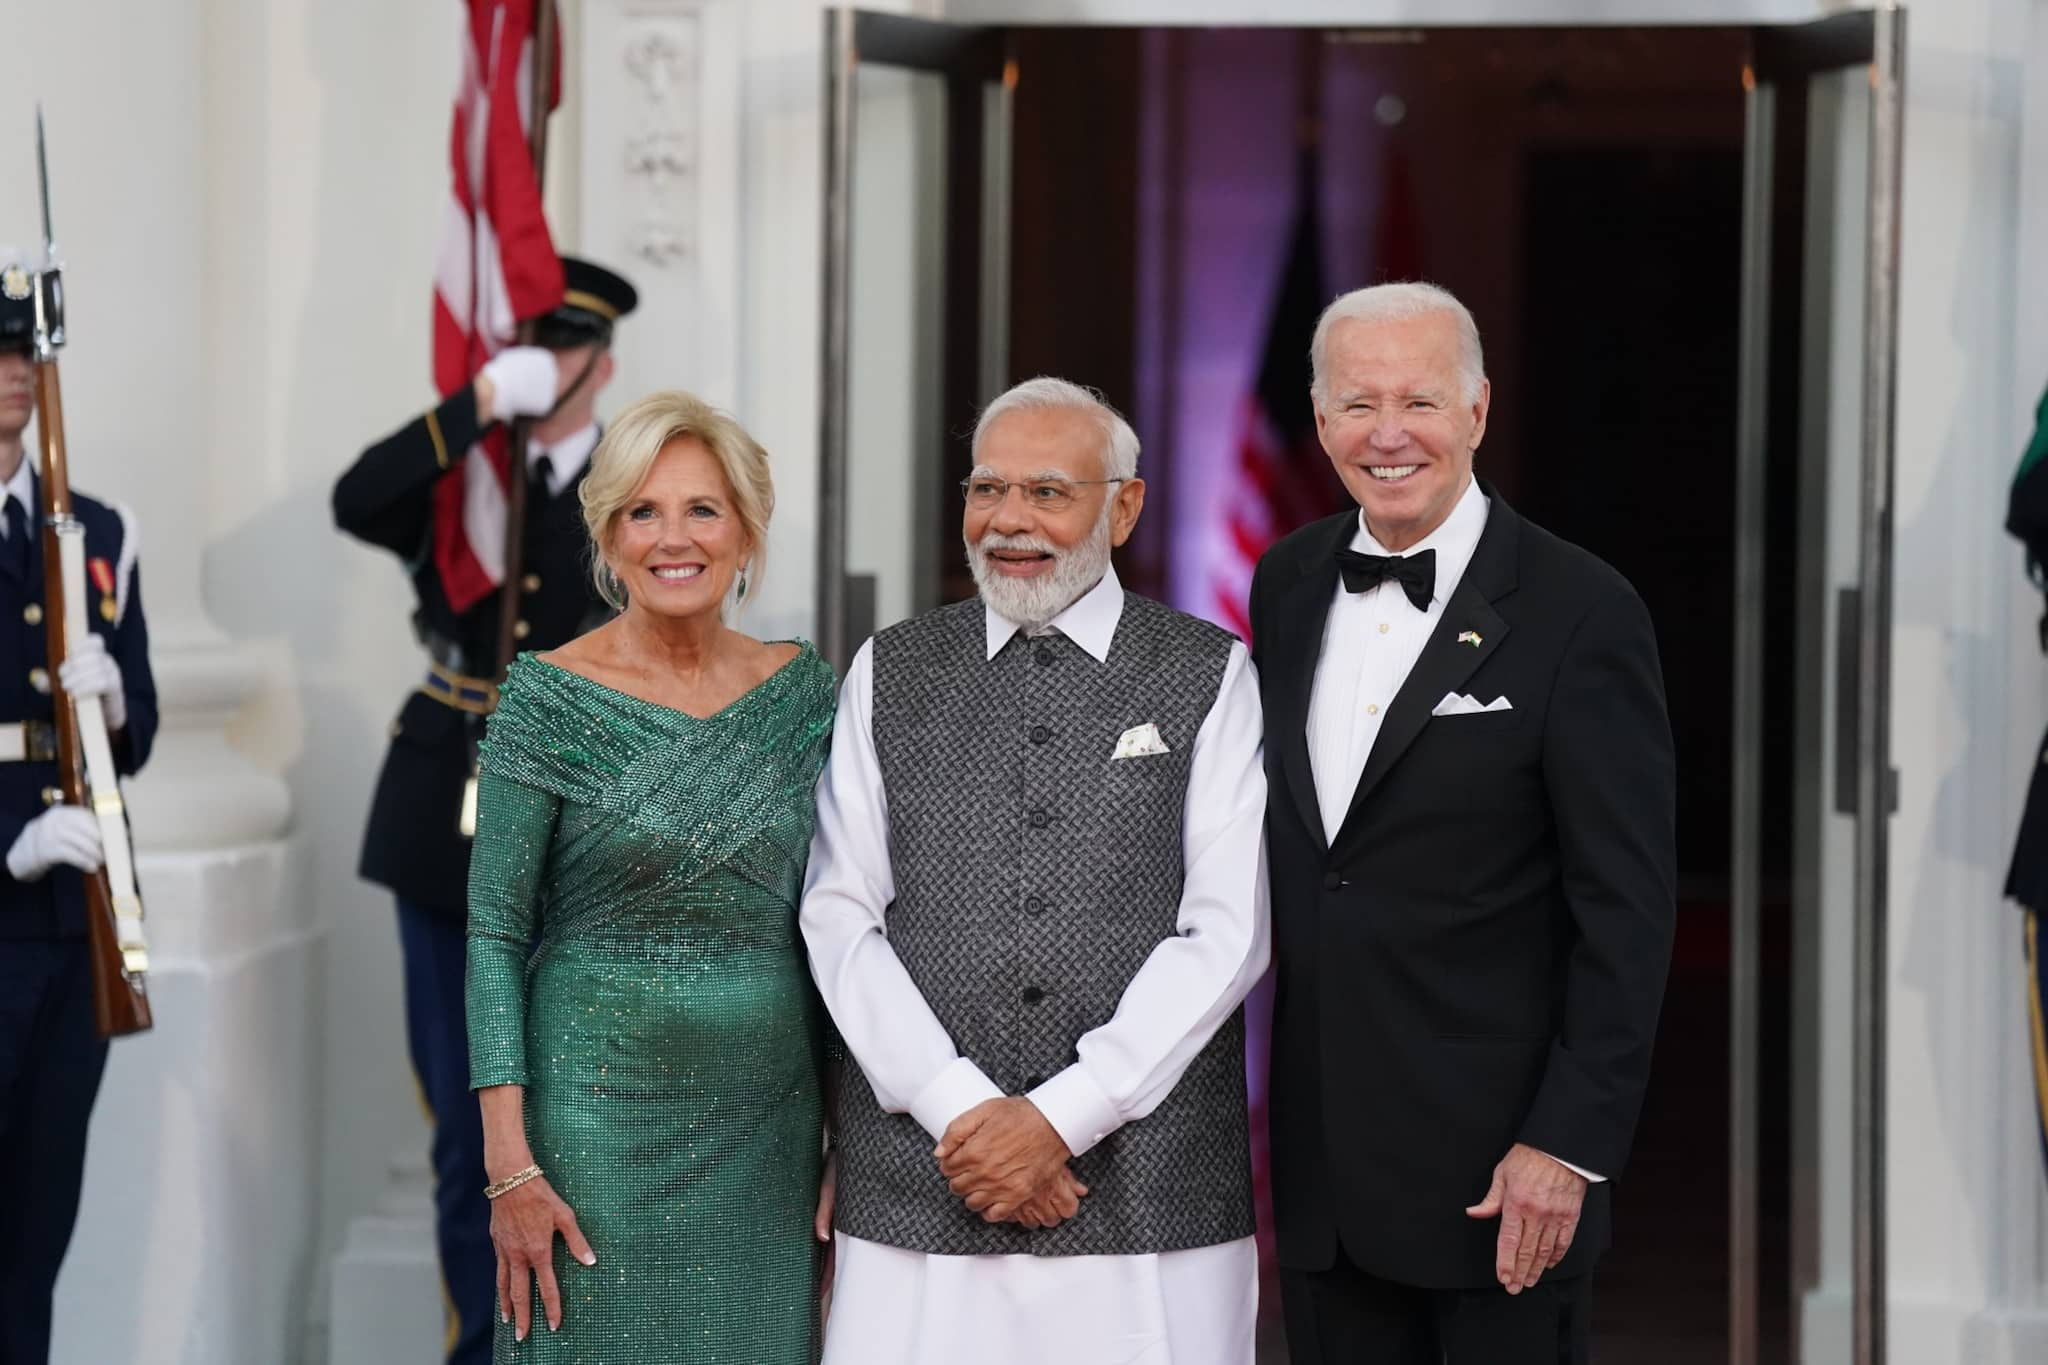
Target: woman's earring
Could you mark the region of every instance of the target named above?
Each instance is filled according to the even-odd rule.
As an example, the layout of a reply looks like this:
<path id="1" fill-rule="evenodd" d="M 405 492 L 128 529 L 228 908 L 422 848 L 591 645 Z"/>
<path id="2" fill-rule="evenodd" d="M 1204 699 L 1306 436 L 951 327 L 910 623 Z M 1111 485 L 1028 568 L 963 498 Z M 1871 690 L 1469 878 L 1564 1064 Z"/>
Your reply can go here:
<path id="1" fill-rule="evenodd" d="M 735 594 L 735 603 L 744 602 L 748 589 L 747 571 L 744 566 L 738 572 Z"/>

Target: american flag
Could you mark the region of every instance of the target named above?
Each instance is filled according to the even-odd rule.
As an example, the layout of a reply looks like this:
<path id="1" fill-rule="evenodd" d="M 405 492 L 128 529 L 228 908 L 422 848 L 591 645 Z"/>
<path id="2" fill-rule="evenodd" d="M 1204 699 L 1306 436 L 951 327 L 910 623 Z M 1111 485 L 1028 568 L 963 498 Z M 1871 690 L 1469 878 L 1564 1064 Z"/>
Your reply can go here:
<path id="1" fill-rule="evenodd" d="M 487 360 L 515 339 L 518 324 L 558 307 L 564 294 L 563 271 L 546 223 L 529 142 L 536 0 L 465 0 L 466 16 L 451 138 L 452 195 L 435 276 L 433 379 L 444 400 L 468 384 Z M 455 611 L 464 611 L 494 591 L 505 578 L 506 491 L 510 468 L 509 436 L 499 426 L 466 453 L 434 489 L 434 556 L 445 593 Z M 559 47 L 552 55 L 550 109 L 560 98 Z"/>
<path id="2" fill-rule="evenodd" d="M 1308 354 L 1317 320 L 1328 299 L 1320 260 L 1319 159 L 1313 145 L 1304 148 L 1298 161 L 1292 231 L 1268 322 L 1256 382 L 1240 407 L 1235 478 L 1211 578 L 1212 616 L 1249 641 L 1248 590 L 1252 570 L 1270 544 L 1298 527 L 1353 505 L 1317 440 L 1310 394 L 1311 364 Z M 1269 972 L 1246 1001 L 1246 1068 L 1261 1287 L 1260 1317 L 1269 1324 L 1276 1320 L 1280 1294 L 1273 1219 L 1267 1115 L 1273 975 Z M 1374 252 L 1380 280 L 1420 279 L 1420 241 L 1406 161 L 1398 144 L 1388 147 Z"/>
<path id="3" fill-rule="evenodd" d="M 1319 160 L 1312 146 L 1302 150 L 1297 167 L 1292 231 L 1268 322 L 1255 385 L 1239 405 L 1233 494 L 1227 501 L 1218 551 L 1212 561 L 1210 603 L 1214 618 L 1248 640 L 1251 632 L 1246 604 L 1252 571 L 1265 550 L 1285 534 L 1344 505 L 1344 494 L 1317 440 L 1309 391 L 1309 347 L 1317 318 L 1328 300 L 1321 263 L 1320 216 L 1318 210 Z"/>

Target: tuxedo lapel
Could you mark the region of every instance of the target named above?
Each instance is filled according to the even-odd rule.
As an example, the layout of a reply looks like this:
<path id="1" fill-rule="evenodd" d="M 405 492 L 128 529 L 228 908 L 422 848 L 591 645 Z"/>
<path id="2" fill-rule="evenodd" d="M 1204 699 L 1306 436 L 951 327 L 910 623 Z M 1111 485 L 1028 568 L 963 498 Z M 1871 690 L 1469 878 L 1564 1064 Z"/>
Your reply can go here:
<path id="1" fill-rule="evenodd" d="M 1279 713 L 1268 726 L 1267 740 L 1280 746 L 1281 765 L 1303 823 L 1319 846 L 1326 840 L 1308 747 L 1306 726 L 1320 649 L 1338 579 L 1335 551 L 1349 543 L 1358 523 L 1355 512 L 1329 519 L 1328 532 L 1309 547 L 1308 565 L 1297 580 L 1283 589 L 1275 611 L 1282 624 L 1281 643 L 1266 663 L 1275 682 Z"/>
<path id="2" fill-rule="evenodd" d="M 1387 711 L 1333 846 L 1340 851 L 1355 833 L 1363 802 L 1412 745 L 1447 692 L 1461 691 L 1465 683 L 1502 643 L 1510 628 L 1491 603 L 1515 588 L 1520 521 L 1499 496 L 1482 484 L 1491 501 L 1487 524 L 1474 555 L 1431 635 Z"/>

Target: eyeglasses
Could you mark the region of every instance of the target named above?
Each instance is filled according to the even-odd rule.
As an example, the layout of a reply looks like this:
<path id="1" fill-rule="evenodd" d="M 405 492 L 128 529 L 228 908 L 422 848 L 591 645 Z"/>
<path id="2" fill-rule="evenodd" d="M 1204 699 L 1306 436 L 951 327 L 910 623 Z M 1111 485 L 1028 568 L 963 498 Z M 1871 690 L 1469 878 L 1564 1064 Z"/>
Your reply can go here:
<path id="1" fill-rule="evenodd" d="M 1077 496 L 1076 489 L 1087 486 L 1113 485 L 1128 481 L 1123 478 L 1091 480 L 1043 479 L 1010 482 L 993 476 L 973 475 L 962 481 L 960 487 L 969 506 L 979 510 L 990 510 L 1002 505 L 1012 487 L 1023 489 L 1027 506 L 1040 511 L 1059 512 L 1071 506 Z"/>

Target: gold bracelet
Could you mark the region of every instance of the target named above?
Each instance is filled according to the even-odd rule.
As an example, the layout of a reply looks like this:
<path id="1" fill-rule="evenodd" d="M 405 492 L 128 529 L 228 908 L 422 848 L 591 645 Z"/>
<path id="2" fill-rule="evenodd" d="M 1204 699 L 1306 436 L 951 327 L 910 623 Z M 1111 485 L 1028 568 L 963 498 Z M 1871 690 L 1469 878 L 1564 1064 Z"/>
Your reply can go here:
<path id="1" fill-rule="evenodd" d="M 497 1182 L 487 1185 L 484 1192 L 487 1200 L 494 1200 L 504 1194 L 542 1175 L 542 1168 L 535 1163 Z"/>

